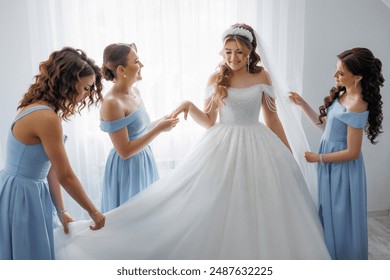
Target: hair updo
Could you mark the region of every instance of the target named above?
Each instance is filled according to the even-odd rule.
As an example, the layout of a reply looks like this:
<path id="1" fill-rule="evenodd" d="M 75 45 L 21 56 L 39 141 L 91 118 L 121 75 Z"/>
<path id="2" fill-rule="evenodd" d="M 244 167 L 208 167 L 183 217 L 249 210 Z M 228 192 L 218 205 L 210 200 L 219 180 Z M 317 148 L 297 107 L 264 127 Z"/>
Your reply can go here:
<path id="1" fill-rule="evenodd" d="M 104 51 L 103 55 L 103 59 L 102 74 L 104 78 L 109 81 L 113 81 L 117 78 L 116 71 L 117 67 L 121 65 L 121 66 L 126 67 L 127 65 L 127 57 L 129 53 L 130 53 L 132 49 L 137 50 L 134 44 L 115 43 L 107 46 Z"/>

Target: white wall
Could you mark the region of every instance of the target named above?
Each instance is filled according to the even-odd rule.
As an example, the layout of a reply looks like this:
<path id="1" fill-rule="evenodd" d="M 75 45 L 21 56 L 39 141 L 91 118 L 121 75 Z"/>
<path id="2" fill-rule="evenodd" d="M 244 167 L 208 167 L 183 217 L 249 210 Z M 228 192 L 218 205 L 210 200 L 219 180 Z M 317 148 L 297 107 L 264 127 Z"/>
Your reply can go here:
<path id="1" fill-rule="evenodd" d="M 334 83 L 333 75 L 337 59 L 336 55 L 347 49 L 354 47 L 366 47 L 372 50 L 375 55 L 382 60 L 383 68 L 383 74 L 386 80 L 385 85 L 382 89 L 384 118 L 383 127 L 384 132 L 379 138 L 379 143 L 373 146 L 366 137 L 363 144 L 363 152 L 366 166 L 368 185 L 368 211 L 374 211 L 390 209 L 390 100 L 389 96 L 390 92 L 390 9 L 380 0 L 307 0 L 305 10 L 305 50 L 303 93 L 306 99 L 314 108 L 318 108 Z M 304 126 L 307 132 L 309 143 L 313 150 L 317 150 L 320 138 L 320 132 L 316 129 L 304 118 Z"/>
<path id="2" fill-rule="evenodd" d="M 3 150 L 0 154 L 5 155 L 5 147 L 10 124 L 16 113 L 16 108 L 22 96 L 27 90 L 29 85 L 32 81 L 31 70 L 31 65 L 30 40 L 28 29 L 27 6 L 27 0 L 19 0 L 15 1 L 9 0 L 0 0 L 0 32 L 1 36 L 0 53 L 0 59 L 1 63 L 0 72 L 0 84 L 1 82 L 0 96 L 1 100 L 0 105 L 0 146 Z"/>

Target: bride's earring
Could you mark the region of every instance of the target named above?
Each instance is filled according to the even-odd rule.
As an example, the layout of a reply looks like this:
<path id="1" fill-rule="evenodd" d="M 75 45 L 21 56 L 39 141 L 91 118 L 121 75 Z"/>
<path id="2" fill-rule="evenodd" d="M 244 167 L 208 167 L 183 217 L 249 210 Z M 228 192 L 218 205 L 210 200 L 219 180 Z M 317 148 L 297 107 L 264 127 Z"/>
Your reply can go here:
<path id="1" fill-rule="evenodd" d="M 249 73 L 250 59 L 250 55 L 248 55 L 247 58 L 247 70 Z"/>

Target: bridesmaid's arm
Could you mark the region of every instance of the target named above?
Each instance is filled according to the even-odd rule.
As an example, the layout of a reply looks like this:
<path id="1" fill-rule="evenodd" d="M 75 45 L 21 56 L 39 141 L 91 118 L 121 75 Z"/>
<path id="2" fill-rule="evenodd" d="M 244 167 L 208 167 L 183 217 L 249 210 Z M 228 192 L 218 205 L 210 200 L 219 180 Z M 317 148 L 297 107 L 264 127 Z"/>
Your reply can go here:
<path id="1" fill-rule="evenodd" d="M 89 227 L 93 230 L 101 229 L 105 223 L 105 218 L 95 206 L 90 199 L 84 189 L 81 183 L 75 174 L 71 166 L 64 146 L 62 128 L 61 122 L 58 116 L 53 112 L 44 112 L 36 115 L 35 127 L 33 129 L 37 137 L 41 142 L 46 154 L 52 165 L 52 169 L 55 173 L 59 183 L 58 185 L 52 180 L 52 192 L 55 192 L 57 196 L 59 192 L 55 190 L 61 185 L 80 206 L 86 210 L 94 221 L 95 225 Z M 63 207 L 63 204 L 57 204 L 56 207 Z M 58 200 L 58 197 L 53 198 Z"/>
<path id="2" fill-rule="evenodd" d="M 308 162 L 320 162 L 324 163 L 331 162 L 343 162 L 352 161 L 358 159 L 361 153 L 361 149 L 363 136 L 363 128 L 354 128 L 348 125 L 347 134 L 347 148 L 344 150 L 331 153 L 328 153 L 320 155 L 315 153 L 309 152 L 305 152 L 305 157 Z"/>
<path id="3" fill-rule="evenodd" d="M 135 140 L 130 140 L 128 135 L 128 131 L 127 126 L 117 131 L 108 133 L 115 149 L 118 153 L 121 158 L 125 160 L 134 155 L 138 153 L 154 140 L 160 133 L 171 130 L 178 123 L 179 119 L 168 116 L 158 121 L 154 126 L 150 128 L 148 132 L 143 135 Z M 100 112 L 102 119 L 109 121 L 120 119 L 126 116 L 122 107 L 118 101 L 114 99 L 110 99 L 109 101 L 103 103 Z"/>
<path id="4" fill-rule="evenodd" d="M 326 130 L 325 129 L 326 123 L 326 117 L 322 118 L 323 124 L 319 123 L 319 118 L 320 114 L 313 110 L 313 109 L 298 93 L 294 92 L 290 92 L 290 97 L 289 95 L 290 100 L 300 107 L 309 121 L 316 127 L 322 131 Z"/>
<path id="5" fill-rule="evenodd" d="M 74 220 L 68 213 L 64 205 L 63 199 L 60 182 L 59 181 L 57 175 L 53 169 L 54 168 L 50 168 L 47 178 L 49 186 L 49 190 L 51 197 L 51 198 L 56 209 L 58 214 L 58 216 L 63 226 L 65 234 L 69 234 L 68 224 L 69 222 L 73 222 Z"/>

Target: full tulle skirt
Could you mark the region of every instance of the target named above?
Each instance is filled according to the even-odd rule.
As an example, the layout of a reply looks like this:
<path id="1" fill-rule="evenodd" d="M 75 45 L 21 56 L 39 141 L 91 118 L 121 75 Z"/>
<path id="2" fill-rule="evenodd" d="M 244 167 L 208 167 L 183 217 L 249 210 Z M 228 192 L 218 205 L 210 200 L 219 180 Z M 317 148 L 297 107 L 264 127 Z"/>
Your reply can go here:
<path id="1" fill-rule="evenodd" d="M 317 212 L 299 168 L 291 153 L 273 132 L 261 123 L 251 125 L 229 125 L 217 124 L 206 132 L 201 140 L 183 160 L 178 167 L 121 206 L 106 213 L 106 224 L 103 229 L 96 231 L 89 230 L 90 221 L 75 222 L 70 225 L 70 233 L 66 236 L 61 228 L 55 230 L 56 258 L 61 259 L 266 259 L 330 259 L 324 242 L 322 229 Z"/>

